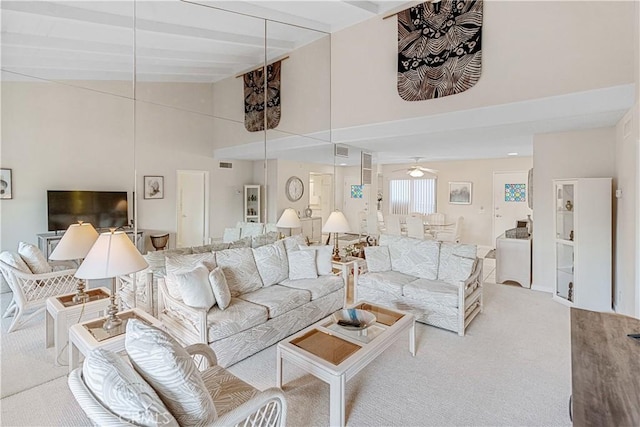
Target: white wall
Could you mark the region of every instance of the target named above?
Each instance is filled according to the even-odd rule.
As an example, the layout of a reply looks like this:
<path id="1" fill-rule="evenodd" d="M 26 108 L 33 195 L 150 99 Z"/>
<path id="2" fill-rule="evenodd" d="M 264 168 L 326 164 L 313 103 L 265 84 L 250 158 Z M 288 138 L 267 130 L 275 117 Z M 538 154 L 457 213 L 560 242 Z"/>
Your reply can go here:
<path id="1" fill-rule="evenodd" d="M 337 128 L 436 114 L 564 94 L 633 82 L 633 41 L 635 36 L 633 21 L 634 2 L 614 1 L 484 1 L 482 76 L 474 87 L 460 94 L 421 102 L 405 102 L 397 95 L 397 20 L 377 17 L 332 34 L 332 127 Z M 606 27 L 606 38 L 600 30 L 604 22 L 615 23 Z M 604 54 L 607 60 L 595 60 Z"/>
<path id="2" fill-rule="evenodd" d="M 455 161 L 437 162 L 430 162 L 424 166 L 438 170 L 437 177 L 437 211 L 445 214 L 448 220 L 454 220 L 460 216 L 464 217 L 463 231 L 461 241 L 467 243 L 493 247 L 495 246 L 492 236 L 493 216 L 493 172 L 528 171 L 532 166 L 532 157 L 515 157 L 511 158 Z M 449 183 L 457 181 L 465 181 L 472 182 L 472 203 L 468 205 L 449 204 L 448 200 L 449 190 Z M 402 171 L 393 173 L 393 171 L 411 166 L 412 164 L 397 165 L 382 165 L 382 172 L 384 177 L 383 198 L 383 206 L 384 212 L 388 212 L 388 191 L 390 179 L 402 179 L 408 176 Z"/>
<path id="3" fill-rule="evenodd" d="M 602 129 L 536 135 L 534 139 L 534 154 L 533 158 L 534 176 L 534 192 L 533 201 L 534 219 L 533 260 L 533 289 L 553 292 L 555 285 L 554 230 L 553 179 L 611 177 L 615 176 L 615 153 L 616 137 L 615 128 L 600 128 Z M 604 204 L 612 201 L 603 201 Z"/>

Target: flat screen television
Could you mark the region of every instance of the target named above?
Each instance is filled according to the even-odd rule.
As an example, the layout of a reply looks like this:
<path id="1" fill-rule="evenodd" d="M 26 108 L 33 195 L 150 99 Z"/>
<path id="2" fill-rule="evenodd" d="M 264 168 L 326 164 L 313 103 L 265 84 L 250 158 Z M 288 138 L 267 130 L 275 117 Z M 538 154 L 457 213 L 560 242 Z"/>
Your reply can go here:
<path id="1" fill-rule="evenodd" d="M 66 230 L 68 226 L 75 223 L 79 220 L 90 223 L 96 228 L 122 227 L 128 225 L 128 204 L 126 191 L 61 191 L 47 190 L 48 231 Z"/>

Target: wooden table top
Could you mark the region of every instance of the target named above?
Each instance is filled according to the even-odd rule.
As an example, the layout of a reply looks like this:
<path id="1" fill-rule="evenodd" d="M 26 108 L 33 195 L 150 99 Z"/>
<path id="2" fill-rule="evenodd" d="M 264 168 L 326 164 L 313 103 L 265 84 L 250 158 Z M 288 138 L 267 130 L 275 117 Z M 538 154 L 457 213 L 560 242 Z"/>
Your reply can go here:
<path id="1" fill-rule="evenodd" d="M 613 313 L 604 313 L 571 308 L 572 387 L 573 426 L 640 426 L 640 340 L 630 338 L 626 335 L 640 333 L 640 319 Z"/>

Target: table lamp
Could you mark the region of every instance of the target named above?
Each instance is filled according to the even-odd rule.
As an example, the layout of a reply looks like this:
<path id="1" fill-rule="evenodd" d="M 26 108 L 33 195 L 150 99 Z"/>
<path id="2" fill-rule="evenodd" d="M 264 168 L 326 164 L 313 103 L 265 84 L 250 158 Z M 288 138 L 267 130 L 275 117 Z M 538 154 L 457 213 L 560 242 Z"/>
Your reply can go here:
<path id="1" fill-rule="evenodd" d="M 107 311 L 107 318 L 103 325 L 104 330 L 109 331 L 121 325 L 122 321 L 117 315 L 118 309 L 115 303 L 116 285 L 116 277 L 137 272 L 147 268 L 148 264 L 126 234 L 122 231 L 116 231 L 112 228 L 109 232 L 101 233 L 93 246 L 76 272 L 75 277 L 86 279 L 112 279 L 111 301 Z"/>
<path id="2" fill-rule="evenodd" d="M 338 239 L 338 233 L 345 233 L 350 231 L 349 223 L 344 215 L 341 211 L 335 210 L 337 211 L 332 212 L 324 225 L 322 229 L 323 232 L 334 233 L 334 248 L 332 260 L 339 261 L 341 258 L 339 254 Z"/>
<path id="3" fill-rule="evenodd" d="M 291 229 L 296 228 L 301 228 L 301 222 L 297 213 L 293 208 L 288 208 L 283 211 L 281 216 L 276 224 L 276 227 L 281 228 L 287 228 Z"/>
<path id="4" fill-rule="evenodd" d="M 60 241 L 49 257 L 51 260 L 68 261 L 74 260 L 79 266 L 86 256 L 95 242 L 98 238 L 98 233 L 90 223 L 85 223 L 79 220 L 78 223 L 70 225 Z M 76 295 L 72 299 L 73 304 L 80 304 L 88 301 L 88 296 L 85 292 L 85 284 L 84 280 L 78 280 Z"/>

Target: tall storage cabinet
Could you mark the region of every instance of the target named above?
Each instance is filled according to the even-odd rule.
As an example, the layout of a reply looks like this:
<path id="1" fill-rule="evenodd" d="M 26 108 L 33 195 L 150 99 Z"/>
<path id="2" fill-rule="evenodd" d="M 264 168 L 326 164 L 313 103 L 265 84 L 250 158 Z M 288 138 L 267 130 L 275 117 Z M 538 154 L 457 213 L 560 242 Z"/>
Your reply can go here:
<path id="1" fill-rule="evenodd" d="M 612 201 L 611 197 L 612 185 L 612 178 L 579 178 L 558 180 L 554 180 L 555 256 L 556 282 L 554 299 L 571 306 L 597 311 L 612 311 Z"/>
<path id="2" fill-rule="evenodd" d="M 244 222 L 253 222 L 258 223 L 262 222 L 261 219 L 261 185 L 244 185 Z"/>

